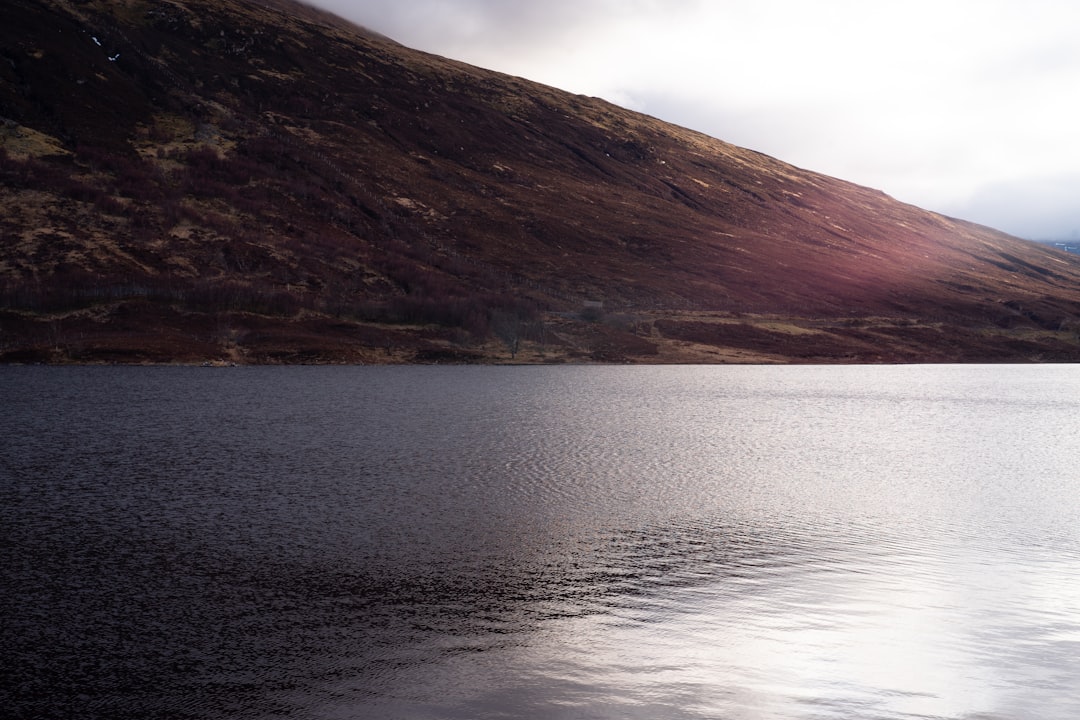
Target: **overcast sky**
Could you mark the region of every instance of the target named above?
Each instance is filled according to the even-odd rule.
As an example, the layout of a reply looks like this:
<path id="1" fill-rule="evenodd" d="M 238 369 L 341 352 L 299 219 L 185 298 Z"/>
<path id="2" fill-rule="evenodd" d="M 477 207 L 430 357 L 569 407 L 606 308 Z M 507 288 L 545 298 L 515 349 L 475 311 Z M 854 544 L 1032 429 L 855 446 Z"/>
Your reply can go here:
<path id="1" fill-rule="evenodd" d="M 990 225 L 1027 238 L 1080 238 L 1080 1 L 1062 0 L 310 0 L 409 46 L 607 100 L 810 169 L 880 189 L 905 202 Z"/>

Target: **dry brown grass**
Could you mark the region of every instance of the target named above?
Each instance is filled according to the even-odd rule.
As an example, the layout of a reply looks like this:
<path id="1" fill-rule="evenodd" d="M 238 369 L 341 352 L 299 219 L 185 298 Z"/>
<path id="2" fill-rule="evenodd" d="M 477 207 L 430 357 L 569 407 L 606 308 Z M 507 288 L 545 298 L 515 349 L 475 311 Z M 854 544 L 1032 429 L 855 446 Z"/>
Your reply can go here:
<path id="1" fill-rule="evenodd" d="M 7 7 L 0 38 L 11 50 L 13 82 L 0 83 L 0 102 L 19 122 L 0 129 L 5 154 L 0 199 L 0 291 L 9 299 L 8 346 L 33 356 L 41 346 L 34 304 L 78 281 L 79 292 L 104 289 L 95 322 L 71 318 L 83 338 L 69 359 L 197 357 L 209 348 L 252 362 L 347 361 L 505 361 L 509 353 L 488 333 L 492 318 L 509 307 L 543 314 L 555 340 L 526 342 L 515 362 L 859 362 L 1078 358 L 1076 333 L 1057 330 L 1080 321 L 1080 259 L 896 202 L 882 193 L 824 176 L 604 102 L 417 52 L 288 0 L 175 0 L 168 3 L 41 0 Z M 187 342 L 224 316 L 247 333 L 228 348 L 211 339 Z M 603 300 L 605 317 L 588 323 L 575 316 L 586 300 Z M 198 303 L 181 297 L 192 288 L 204 294 Z M 139 298 L 122 296 L 128 285 L 142 288 Z M 110 50 L 85 40 L 95 32 Z"/>

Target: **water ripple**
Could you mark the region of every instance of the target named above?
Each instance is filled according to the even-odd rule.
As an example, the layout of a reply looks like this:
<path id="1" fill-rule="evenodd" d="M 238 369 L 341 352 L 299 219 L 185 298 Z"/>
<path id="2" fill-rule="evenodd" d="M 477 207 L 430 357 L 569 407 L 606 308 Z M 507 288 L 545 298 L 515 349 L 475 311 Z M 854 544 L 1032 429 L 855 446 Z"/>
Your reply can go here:
<path id="1" fill-rule="evenodd" d="M 1072 368 L 262 368 L 222 372 L 191 369 L 1 369 L 0 540 L 8 685 L 3 701 L 13 717 L 353 718 L 761 718 L 1072 718 L 1080 716 L 1080 533 L 1075 526 L 1080 496 L 1074 481 L 1080 378 Z"/>

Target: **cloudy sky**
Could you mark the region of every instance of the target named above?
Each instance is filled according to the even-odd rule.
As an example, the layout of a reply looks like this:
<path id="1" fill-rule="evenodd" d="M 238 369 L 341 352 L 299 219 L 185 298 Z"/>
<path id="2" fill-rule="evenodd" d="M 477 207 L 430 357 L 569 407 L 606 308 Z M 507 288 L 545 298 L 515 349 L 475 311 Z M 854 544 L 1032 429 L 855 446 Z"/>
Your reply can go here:
<path id="1" fill-rule="evenodd" d="M 799 166 L 874 187 L 922 207 L 980 222 L 1029 238 L 1080 239 L 1080 59 L 1080 2 L 1063 0 L 309 0 L 409 46 L 607 100 L 763 152 Z"/>

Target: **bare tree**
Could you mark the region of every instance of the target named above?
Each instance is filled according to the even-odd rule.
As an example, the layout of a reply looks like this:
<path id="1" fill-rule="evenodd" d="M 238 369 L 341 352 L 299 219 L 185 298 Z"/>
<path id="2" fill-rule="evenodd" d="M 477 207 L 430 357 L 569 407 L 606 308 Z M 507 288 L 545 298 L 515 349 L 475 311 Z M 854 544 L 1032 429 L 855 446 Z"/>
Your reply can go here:
<path id="1" fill-rule="evenodd" d="M 511 354 L 511 358 L 515 359 L 520 348 L 520 344 L 525 331 L 525 323 L 517 312 L 499 311 L 492 315 L 491 324 L 492 329 L 496 336 L 504 343 Z"/>

